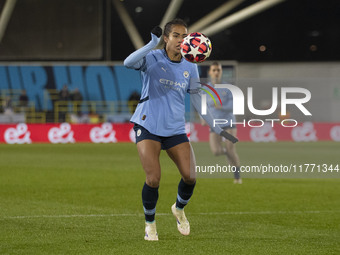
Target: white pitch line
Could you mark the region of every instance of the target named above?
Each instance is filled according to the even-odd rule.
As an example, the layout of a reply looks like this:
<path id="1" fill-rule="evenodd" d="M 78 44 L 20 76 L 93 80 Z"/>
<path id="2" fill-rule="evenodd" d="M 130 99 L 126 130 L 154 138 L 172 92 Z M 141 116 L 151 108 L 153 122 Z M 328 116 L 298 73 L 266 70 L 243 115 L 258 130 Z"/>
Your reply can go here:
<path id="1" fill-rule="evenodd" d="M 203 215 L 242 215 L 253 214 L 257 215 L 266 214 L 311 214 L 330 213 L 335 213 L 340 212 L 340 211 L 259 211 L 255 212 L 218 212 L 198 213 L 196 214 Z M 191 214 L 195 214 L 197 213 L 193 213 Z"/>
<path id="2" fill-rule="evenodd" d="M 37 215 L 15 216 L 10 216 L 0 217 L 0 219 L 19 219 L 42 218 L 79 218 L 102 217 L 141 217 L 145 215 L 137 213 L 136 214 L 130 213 L 132 214 L 88 214 L 80 215 L 82 214 L 68 215 Z M 266 215 L 275 214 L 311 214 L 334 213 L 339 213 L 340 211 L 337 210 L 333 211 L 265 211 L 233 212 L 212 212 L 190 213 L 187 215 L 259 215 L 268 214 Z M 166 216 L 171 215 L 170 213 L 157 213 L 157 216 Z"/>
<path id="3" fill-rule="evenodd" d="M 139 216 L 144 216 L 144 214 L 92 214 L 84 215 L 77 214 L 73 215 L 36 215 L 18 216 L 12 216 L 2 217 L 2 219 L 17 219 L 36 218 L 75 218 L 98 217 L 120 217 Z"/>

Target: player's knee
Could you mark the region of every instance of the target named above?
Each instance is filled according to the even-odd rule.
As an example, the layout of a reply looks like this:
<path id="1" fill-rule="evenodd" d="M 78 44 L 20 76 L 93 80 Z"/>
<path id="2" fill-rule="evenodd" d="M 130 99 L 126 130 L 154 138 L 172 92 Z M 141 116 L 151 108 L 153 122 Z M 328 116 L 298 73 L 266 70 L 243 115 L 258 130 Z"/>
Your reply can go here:
<path id="1" fill-rule="evenodd" d="M 148 186 L 155 188 L 159 186 L 160 180 L 160 176 L 150 176 L 146 178 L 146 182 Z"/>

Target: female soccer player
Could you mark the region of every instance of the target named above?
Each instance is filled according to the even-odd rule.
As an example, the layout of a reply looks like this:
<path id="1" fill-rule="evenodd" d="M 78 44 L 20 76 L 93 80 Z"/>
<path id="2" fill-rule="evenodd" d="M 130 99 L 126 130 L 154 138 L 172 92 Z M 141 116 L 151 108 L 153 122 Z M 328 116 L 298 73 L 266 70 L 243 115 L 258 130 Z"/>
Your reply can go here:
<path id="1" fill-rule="evenodd" d="M 209 140 L 211 150 L 215 156 L 222 155 L 226 155 L 228 160 L 231 165 L 235 167 L 234 178 L 234 184 L 242 184 L 242 180 L 240 177 L 240 162 L 238 154 L 237 155 L 235 144 L 230 141 L 225 139 L 210 129 L 210 133 Z M 236 125 L 231 125 L 231 121 L 235 124 L 235 117 L 233 114 L 233 98 L 231 92 L 225 89 L 216 89 L 221 98 L 222 102 L 222 106 L 219 104 L 215 105 L 213 101 L 209 96 L 207 99 L 207 103 L 211 110 L 213 116 L 217 119 L 224 119 L 228 120 L 228 124 L 220 128 L 224 129 L 227 132 L 236 137 L 237 132 Z M 222 82 L 222 66 L 217 62 L 213 62 L 210 66 L 208 73 L 210 80 L 210 85 L 221 84 Z M 225 144 L 225 147 L 222 146 L 223 140 Z M 203 119 L 203 125 L 205 122 Z"/>
<path id="2" fill-rule="evenodd" d="M 151 32 L 151 41 L 145 46 L 129 55 L 124 62 L 125 67 L 140 70 L 143 84 L 140 101 L 130 121 L 135 123 L 134 128 L 136 135 L 137 148 L 143 169 L 146 175 L 146 179 L 142 191 L 142 199 L 145 217 L 145 240 L 158 241 L 155 218 L 156 205 L 158 198 L 158 191 L 161 175 L 161 169 L 159 160 L 160 152 L 163 148 L 175 163 L 182 177 L 179 183 L 176 202 L 172 205 L 171 210 L 177 221 L 177 228 L 182 235 L 190 235 L 190 226 L 183 209 L 192 196 L 196 181 L 194 171 L 194 157 L 192 149 L 185 132 L 185 94 L 189 87 L 190 79 L 199 79 L 197 66 L 183 59 L 180 53 L 180 45 L 183 39 L 187 34 L 187 26 L 182 19 L 175 19 L 165 25 L 163 38 L 165 45 L 164 49 L 154 50 L 161 38 L 162 28 L 156 27 Z M 212 123 L 212 118 L 206 117 L 208 123 Z"/>

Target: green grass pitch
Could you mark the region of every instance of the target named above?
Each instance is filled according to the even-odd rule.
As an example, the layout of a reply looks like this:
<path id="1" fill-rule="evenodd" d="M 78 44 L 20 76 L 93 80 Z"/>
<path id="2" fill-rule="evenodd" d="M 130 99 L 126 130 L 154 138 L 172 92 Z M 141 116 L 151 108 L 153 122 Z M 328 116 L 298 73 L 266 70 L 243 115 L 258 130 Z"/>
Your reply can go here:
<path id="1" fill-rule="evenodd" d="M 160 242 L 144 242 L 144 221 L 141 200 L 141 191 L 144 179 L 135 144 L 123 143 L 121 144 L 77 144 L 57 145 L 43 144 L 21 145 L 0 145 L 0 254 L 181 254 L 340 254 L 340 178 L 245 178 L 243 185 L 234 185 L 231 178 L 199 178 L 193 197 L 185 210 L 191 225 L 191 235 L 186 237 L 178 233 L 175 220 L 171 214 L 170 208 L 176 197 L 179 173 L 164 151 L 161 155 L 162 174 L 156 218 Z M 248 165 L 269 162 L 273 164 L 306 163 L 340 163 L 340 143 L 323 142 L 309 143 L 241 143 L 237 145 L 242 164 Z M 194 145 L 197 155 L 205 151 L 208 145 L 204 143 Z"/>

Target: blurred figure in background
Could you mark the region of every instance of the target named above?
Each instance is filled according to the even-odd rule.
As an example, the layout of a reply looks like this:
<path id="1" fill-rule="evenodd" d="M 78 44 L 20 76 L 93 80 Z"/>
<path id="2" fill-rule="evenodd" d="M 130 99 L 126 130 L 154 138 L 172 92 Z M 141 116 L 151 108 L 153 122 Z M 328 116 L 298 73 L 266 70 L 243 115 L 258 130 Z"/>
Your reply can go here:
<path id="1" fill-rule="evenodd" d="M 209 141 L 211 150 L 215 156 L 226 155 L 228 161 L 231 166 L 235 167 L 234 178 L 234 184 L 242 184 L 242 180 L 240 176 L 240 161 L 236 149 L 235 144 L 216 133 L 211 129 L 210 130 Z M 215 104 L 213 100 L 209 97 L 207 97 L 207 105 L 210 106 L 212 112 L 215 119 L 216 118 L 225 119 L 229 121 L 222 129 L 236 137 L 237 133 L 236 125 L 231 125 L 231 120 L 234 124 L 236 120 L 233 114 L 233 99 L 232 95 L 230 91 L 226 89 L 219 89 L 215 88 L 220 96 L 223 105 Z M 222 66 L 217 62 L 213 62 L 210 66 L 208 73 L 210 80 L 209 85 L 214 87 L 216 83 L 217 84 L 222 84 Z M 206 125 L 205 121 L 202 118 L 202 124 Z"/>
<path id="2" fill-rule="evenodd" d="M 68 101 L 70 98 L 70 94 L 68 88 L 68 87 L 65 83 L 63 87 L 60 91 L 59 94 L 59 100 L 64 101 Z"/>
<path id="3" fill-rule="evenodd" d="M 60 91 L 59 94 L 59 101 L 60 101 L 58 105 L 59 107 L 59 122 L 65 122 L 66 120 L 66 116 L 68 104 L 66 101 L 68 101 L 70 98 L 70 94 L 68 88 L 68 87 L 65 83 L 63 87 Z M 64 102 L 66 103 L 63 103 Z"/>
<path id="4" fill-rule="evenodd" d="M 28 105 L 29 100 L 27 94 L 26 95 L 26 90 L 22 90 L 22 91 L 19 97 L 19 103 L 20 111 L 22 112 L 26 112 Z"/>
<path id="5" fill-rule="evenodd" d="M 12 100 L 10 96 L 6 96 L 2 103 L 4 114 L 8 115 L 12 115 L 14 112 L 13 107 Z"/>
<path id="6" fill-rule="evenodd" d="M 75 88 L 71 95 L 71 97 L 70 97 L 73 102 L 74 112 L 75 113 L 79 115 L 81 115 L 81 104 L 83 99 L 82 95 L 79 90 L 78 88 Z"/>

